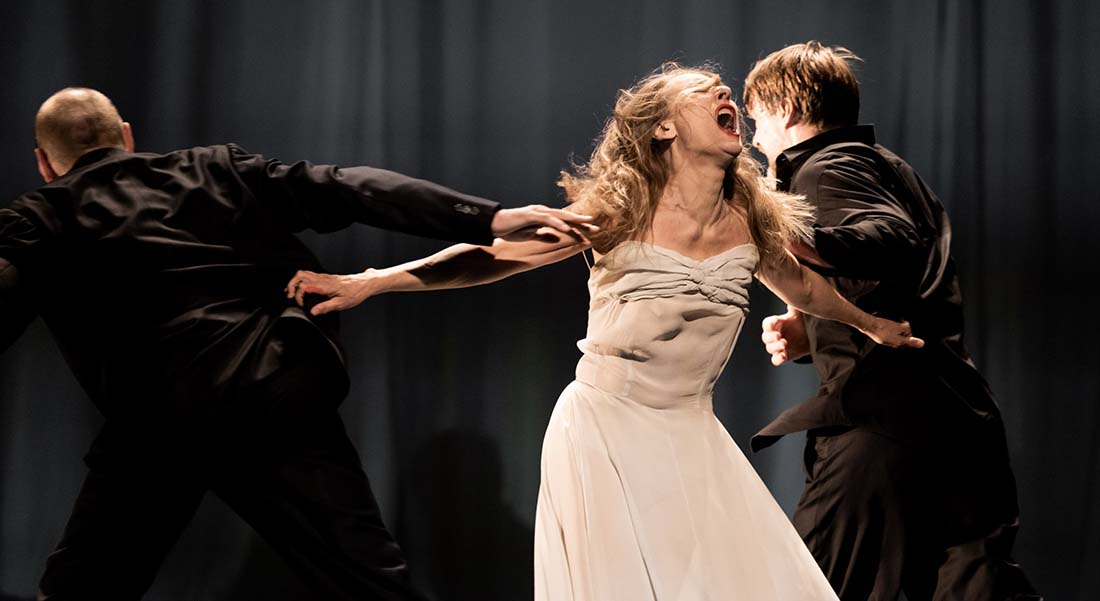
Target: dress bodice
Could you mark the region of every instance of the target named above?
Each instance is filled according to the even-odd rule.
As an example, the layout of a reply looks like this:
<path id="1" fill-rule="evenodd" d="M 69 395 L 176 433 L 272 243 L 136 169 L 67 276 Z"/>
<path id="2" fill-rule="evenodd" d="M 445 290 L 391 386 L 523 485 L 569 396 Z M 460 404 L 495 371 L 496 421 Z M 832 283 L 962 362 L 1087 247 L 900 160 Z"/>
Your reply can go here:
<path id="1" fill-rule="evenodd" d="M 587 337 L 577 344 L 584 354 L 576 372 L 579 381 L 656 408 L 709 406 L 712 389 L 728 359 L 747 313 L 748 287 L 759 258 L 756 247 L 745 243 L 703 260 L 696 260 L 667 249 L 633 240 L 617 246 L 593 264 L 589 281 L 590 303 Z"/>

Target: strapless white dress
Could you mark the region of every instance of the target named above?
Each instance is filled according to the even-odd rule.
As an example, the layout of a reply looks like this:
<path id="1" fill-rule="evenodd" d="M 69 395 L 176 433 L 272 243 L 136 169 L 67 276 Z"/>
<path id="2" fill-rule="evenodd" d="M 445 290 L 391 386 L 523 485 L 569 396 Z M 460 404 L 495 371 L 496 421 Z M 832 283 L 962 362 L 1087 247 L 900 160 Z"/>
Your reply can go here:
<path id="1" fill-rule="evenodd" d="M 729 357 L 744 321 L 751 278 L 759 258 L 755 246 L 741 245 L 702 261 L 638 241 L 619 245 L 593 265 L 589 285 L 591 296 L 587 337 L 578 344 L 583 353 L 574 381 L 561 394 L 545 433 L 535 535 L 535 601 L 832 601 L 838 599 L 781 508 L 712 411 L 712 390 Z"/>

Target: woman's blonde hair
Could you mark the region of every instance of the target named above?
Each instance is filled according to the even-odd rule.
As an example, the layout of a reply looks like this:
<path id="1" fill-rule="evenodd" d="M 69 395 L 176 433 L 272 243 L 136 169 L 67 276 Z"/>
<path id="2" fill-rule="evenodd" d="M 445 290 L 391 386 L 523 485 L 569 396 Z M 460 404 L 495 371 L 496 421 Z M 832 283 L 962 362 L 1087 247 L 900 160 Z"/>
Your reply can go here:
<path id="1" fill-rule="evenodd" d="M 642 238 L 649 232 L 659 199 L 671 176 L 668 143 L 657 141 L 654 135 L 661 122 L 668 120 L 678 108 L 675 96 L 680 90 L 668 84 L 682 75 L 696 75 L 716 86 L 720 81 L 718 73 L 708 67 L 690 68 L 667 62 L 629 89 L 619 91 L 612 116 L 606 123 L 588 163 L 574 166 L 575 175 L 563 171 L 558 183 L 565 191 L 567 199 L 581 212 L 594 216 L 602 230 L 591 237 L 594 249 L 605 253 L 624 241 Z M 727 174 L 722 196 L 734 207 L 744 212 L 752 241 L 759 248 L 763 260 L 770 261 L 779 256 L 788 242 L 809 237 L 813 211 L 799 198 L 771 190 L 761 173 L 760 164 L 744 152 L 739 155 Z"/>

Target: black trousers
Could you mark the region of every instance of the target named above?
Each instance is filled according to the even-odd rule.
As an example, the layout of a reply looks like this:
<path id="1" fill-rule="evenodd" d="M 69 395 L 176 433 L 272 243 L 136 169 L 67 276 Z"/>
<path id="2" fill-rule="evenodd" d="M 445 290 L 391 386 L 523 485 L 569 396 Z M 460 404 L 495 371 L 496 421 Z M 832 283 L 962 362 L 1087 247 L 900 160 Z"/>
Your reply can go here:
<path id="1" fill-rule="evenodd" d="M 793 517 L 794 524 L 842 601 L 896 601 L 903 592 L 908 601 L 1013 601 L 1041 599 L 1010 554 L 1019 525 L 1015 483 L 1009 466 L 1002 425 L 998 420 L 942 429 L 925 443 L 901 440 L 861 428 L 820 430 L 809 433 L 805 454 L 807 474 L 805 490 Z"/>
<path id="2" fill-rule="evenodd" d="M 158 570 L 207 491 L 213 492 L 257 531 L 315 592 L 318 600 L 395 600 L 424 599 L 411 587 L 403 554 L 384 524 L 359 458 L 335 409 L 344 391 L 335 392 L 320 370 L 304 365 L 283 372 L 235 407 L 219 409 L 200 421 L 203 425 L 122 426 L 110 420 L 87 458 L 89 470 L 60 543 L 50 556 L 40 584 L 39 600 L 139 600 L 151 585 Z"/>

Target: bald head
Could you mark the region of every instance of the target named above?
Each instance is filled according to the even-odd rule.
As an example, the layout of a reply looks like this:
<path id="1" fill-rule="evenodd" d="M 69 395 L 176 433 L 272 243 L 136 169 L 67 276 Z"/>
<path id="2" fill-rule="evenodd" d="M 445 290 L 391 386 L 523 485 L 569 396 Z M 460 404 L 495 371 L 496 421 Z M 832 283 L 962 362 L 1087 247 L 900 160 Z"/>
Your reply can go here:
<path id="1" fill-rule="evenodd" d="M 123 122 L 117 110 L 109 98 L 100 92 L 87 88 L 66 88 L 49 97 L 41 106 L 36 116 L 35 133 L 39 151 L 40 171 L 43 167 L 43 158 L 52 170 L 50 178 L 44 172 L 42 176 L 48 180 L 66 173 L 81 155 L 96 148 L 111 147 L 132 150 L 133 144 L 128 124 Z"/>

